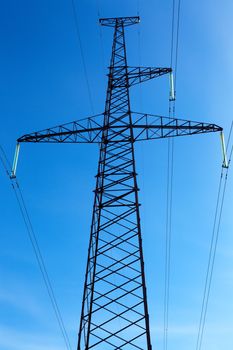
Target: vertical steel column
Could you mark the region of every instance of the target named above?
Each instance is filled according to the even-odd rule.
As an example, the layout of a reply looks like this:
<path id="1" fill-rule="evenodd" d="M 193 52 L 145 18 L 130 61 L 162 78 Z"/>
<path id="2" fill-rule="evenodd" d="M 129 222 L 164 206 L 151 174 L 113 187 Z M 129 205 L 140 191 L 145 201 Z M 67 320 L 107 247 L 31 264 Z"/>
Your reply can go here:
<path id="1" fill-rule="evenodd" d="M 134 152 L 134 139 L 130 107 L 128 76 L 124 30 L 124 26 L 138 23 L 138 17 L 129 17 L 127 18 L 105 19 L 100 22 L 104 25 L 114 27 L 114 35 L 108 81 L 104 123 L 97 176 L 89 247 L 78 341 L 78 350 L 87 350 L 92 348 L 96 350 L 119 349 L 132 349 L 151 350 L 149 322 L 143 256 L 139 210 L 138 191 L 136 176 Z M 116 81 L 121 81 L 120 85 L 115 84 Z M 113 128 L 117 126 L 122 128 Z"/>

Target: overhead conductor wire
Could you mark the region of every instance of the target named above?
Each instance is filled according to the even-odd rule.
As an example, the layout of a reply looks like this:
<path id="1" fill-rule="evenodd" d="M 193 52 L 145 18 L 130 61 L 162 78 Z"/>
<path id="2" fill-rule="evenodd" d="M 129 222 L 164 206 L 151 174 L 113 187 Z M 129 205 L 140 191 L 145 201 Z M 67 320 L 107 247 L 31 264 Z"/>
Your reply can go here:
<path id="1" fill-rule="evenodd" d="M 75 0 L 71 0 L 72 6 L 72 10 L 74 21 L 75 27 L 79 45 L 81 56 L 84 72 L 86 82 L 88 93 L 90 105 L 92 113 L 93 115 L 94 113 L 94 107 L 93 102 L 90 85 L 88 75 L 87 68 L 85 60 L 84 52 L 82 44 L 79 26 L 78 13 L 77 5 L 75 2 Z"/>
<path id="2" fill-rule="evenodd" d="M 105 54 L 103 38 L 103 32 L 102 27 L 103 26 L 99 25 L 99 32 L 100 44 L 101 50 L 102 64 L 103 74 L 105 74 Z M 101 17 L 102 17 L 100 9 L 100 4 L 99 0 L 96 0 L 97 13 L 98 19 L 99 21 Z"/>
<path id="3" fill-rule="evenodd" d="M 164 325 L 163 348 L 165 350 L 167 350 L 168 346 L 168 336 L 169 314 L 170 285 L 171 256 L 171 249 L 172 227 L 172 213 L 173 191 L 173 184 L 174 162 L 174 138 L 168 139 L 167 164 L 167 191 L 166 200 L 166 229 L 165 262 L 165 270 L 164 293 Z M 174 72 L 174 92 L 176 95 L 177 68 L 178 64 L 178 57 L 180 22 L 180 12 L 181 0 L 177 0 L 179 1 L 176 7 L 176 0 L 173 0 L 172 5 L 172 15 L 171 38 L 170 65 Z M 175 100 L 171 100 L 169 96 L 169 118 L 171 119 L 175 117 Z"/>
<path id="4" fill-rule="evenodd" d="M 222 167 L 218 188 L 216 205 L 212 232 L 209 253 L 208 259 L 207 270 L 205 280 L 204 290 L 201 309 L 196 346 L 196 350 L 201 350 L 202 347 L 203 337 L 205 327 L 207 312 L 212 282 L 215 261 L 218 242 L 223 209 L 224 202 L 225 198 L 226 188 L 228 176 L 229 167 L 231 160 L 233 149 L 233 144 L 232 146 L 229 155 L 228 167 L 226 168 Z M 227 146 L 227 152 L 229 147 L 231 137 L 233 122 L 232 122 L 228 139 Z"/>
<path id="5" fill-rule="evenodd" d="M 48 273 L 38 242 L 27 208 L 22 192 L 16 177 L 11 177 L 11 167 L 10 163 L 2 146 L 0 144 L 0 160 L 5 170 L 7 175 L 11 182 L 12 188 L 14 192 L 20 212 L 22 216 L 26 229 L 27 233 L 35 255 L 47 292 L 53 309 L 63 338 L 66 346 L 66 350 L 71 350 L 71 346 L 70 342 L 64 323 L 54 292 Z"/>
<path id="6" fill-rule="evenodd" d="M 142 63 L 141 46 L 141 29 L 140 22 L 138 26 L 137 25 L 138 43 L 138 56 L 139 66 L 140 68 Z M 141 109 L 143 105 L 142 92 L 142 86 L 140 83 L 139 90 L 140 94 L 139 97 L 140 107 Z M 140 19 L 140 0 L 137 0 L 137 15 Z"/>

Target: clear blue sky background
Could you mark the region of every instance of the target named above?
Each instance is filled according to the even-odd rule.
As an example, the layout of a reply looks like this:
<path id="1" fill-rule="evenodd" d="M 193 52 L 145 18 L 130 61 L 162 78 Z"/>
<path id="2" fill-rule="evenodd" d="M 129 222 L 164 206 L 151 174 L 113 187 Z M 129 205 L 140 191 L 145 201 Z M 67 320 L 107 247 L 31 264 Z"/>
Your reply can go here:
<path id="1" fill-rule="evenodd" d="M 72 12 L 71 0 L 22 0 L 1 1 L 0 22 L 0 107 L 1 123 L 0 140 L 8 155 L 12 160 L 16 138 L 25 133 L 81 118 L 92 113 Z M 98 150 L 96 145 L 62 145 L 24 144 L 21 150 L 18 175 L 38 238 L 74 350 L 76 345 L 93 198 L 94 178 L 97 166 Z M 169 335 L 169 349 L 177 350 L 195 349 L 207 261 L 222 157 L 218 134 L 211 134 L 176 139 L 175 144 L 171 285 Z M 181 1 L 180 36 L 177 89 L 177 117 L 217 123 L 229 131 L 232 116 L 233 49 L 232 42 L 233 23 L 232 19 L 233 5 L 232 0 L 218 1 Z M 1 168 L 0 171 L 0 350 L 61 350 L 65 348 L 9 182 Z M 98 7 L 102 17 L 136 15 L 139 7 L 141 19 L 140 25 L 127 29 L 128 60 L 130 65 L 138 65 L 141 54 L 141 64 L 147 66 L 169 66 L 172 0 L 137 0 L 98 1 L 76 0 L 81 37 L 95 113 L 103 112 L 106 86 L 106 68 L 111 48 L 112 30 L 107 28 L 102 29 L 103 47 L 101 42 L 98 24 Z M 136 145 L 137 170 L 139 174 L 139 180 L 143 237 L 153 349 L 162 350 L 164 277 L 167 147 L 167 141 L 154 141 Z M 233 292 L 232 177 L 230 176 L 228 186 L 203 344 L 205 350 L 233 349 Z M 135 88 L 132 92 L 132 110 L 168 115 L 168 83 L 167 76 Z"/>

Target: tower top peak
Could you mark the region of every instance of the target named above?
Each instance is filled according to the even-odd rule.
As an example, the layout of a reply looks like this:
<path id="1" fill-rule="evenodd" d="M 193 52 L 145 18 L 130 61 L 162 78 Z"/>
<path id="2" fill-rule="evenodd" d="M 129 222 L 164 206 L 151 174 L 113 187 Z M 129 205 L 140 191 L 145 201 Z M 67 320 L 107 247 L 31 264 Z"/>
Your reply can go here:
<path id="1" fill-rule="evenodd" d="M 140 22 L 140 18 L 139 16 L 136 16 L 132 17 L 123 17 L 107 18 L 103 18 L 99 19 L 99 23 L 104 26 L 113 27 L 114 27 L 118 24 L 126 26 L 128 26 L 136 24 Z"/>

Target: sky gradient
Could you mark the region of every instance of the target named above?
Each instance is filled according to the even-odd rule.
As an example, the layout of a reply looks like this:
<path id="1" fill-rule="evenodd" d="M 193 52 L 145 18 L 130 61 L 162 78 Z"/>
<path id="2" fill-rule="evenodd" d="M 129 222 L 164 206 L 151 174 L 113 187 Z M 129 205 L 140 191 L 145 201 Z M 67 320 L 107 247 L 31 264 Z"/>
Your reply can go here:
<path id="1" fill-rule="evenodd" d="M 172 0 L 76 1 L 78 12 L 80 34 L 90 88 L 89 94 L 70 0 L 2 1 L 0 15 L 0 40 L 1 58 L 0 113 L 2 122 L 0 141 L 9 158 L 13 159 L 15 140 L 23 134 L 103 112 L 107 79 L 106 75 L 111 49 L 113 31 L 109 28 L 98 28 L 98 17 L 132 16 L 140 14 L 141 23 L 125 30 L 129 65 L 170 67 L 170 55 Z M 67 145 L 23 144 L 18 165 L 18 176 L 46 264 L 73 348 L 76 348 L 93 199 L 98 157 L 98 147 L 94 145 Z M 207 262 L 222 159 L 219 134 L 209 134 L 176 139 L 174 147 L 174 169 L 170 301 L 168 350 L 195 350 Z M 232 20 L 233 4 L 231 0 L 217 1 L 181 1 L 180 38 L 178 63 L 176 117 L 214 123 L 222 126 L 228 135 L 232 119 L 233 53 L 232 42 L 233 24 Z M 0 350 L 61 350 L 65 348 L 9 181 L 0 167 L 0 247 Z M 164 259 L 165 243 L 167 152 L 167 140 L 156 140 L 135 145 L 141 212 L 144 253 L 153 349 L 162 350 L 163 336 Z M 230 172 L 229 177 L 203 343 L 204 350 L 231 350 L 233 346 L 233 294 L 232 177 Z M 162 77 L 131 89 L 131 104 L 134 111 L 168 115 L 169 78 Z"/>

